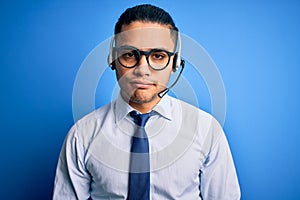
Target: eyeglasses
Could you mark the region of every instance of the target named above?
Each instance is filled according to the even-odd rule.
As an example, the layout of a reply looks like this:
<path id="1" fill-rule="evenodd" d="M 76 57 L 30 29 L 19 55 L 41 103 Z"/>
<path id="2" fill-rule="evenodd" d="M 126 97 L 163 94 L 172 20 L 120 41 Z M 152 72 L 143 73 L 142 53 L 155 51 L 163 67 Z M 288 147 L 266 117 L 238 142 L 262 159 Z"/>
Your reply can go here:
<path id="1" fill-rule="evenodd" d="M 146 57 L 147 62 L 150 67 L 155 70 L 161 70 L 165 69 L 168 65 L 170 61 L 170 57 L 174 55 L 175 53 L 167 51 L 168 50 L 158 49 L 152 49 L 149 51 L 142 51 L 134 47 L 130 46 L 122 46 L 120 47 L 115 47 L 114 49 L 116 53 L 118 61 L 123 67 L 128 68 L 132 68 L 136 66 L 140 61 L 142 55 L 145 55 Z"/>

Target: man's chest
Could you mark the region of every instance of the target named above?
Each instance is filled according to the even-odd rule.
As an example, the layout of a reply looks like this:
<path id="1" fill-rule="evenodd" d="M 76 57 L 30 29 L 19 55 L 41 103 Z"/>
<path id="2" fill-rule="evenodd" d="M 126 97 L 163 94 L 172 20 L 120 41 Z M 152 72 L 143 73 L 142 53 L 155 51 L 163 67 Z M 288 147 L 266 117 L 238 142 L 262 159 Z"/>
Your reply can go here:
<path id="1" fill-rule="evenodd" d="M 168 152 L 150 155 L 151 159 L 150 160 L 151 169 L 150 176 L 150 190 L 152 199 L 177 199 L 185 196 L 185 199 L 195 199 L 199 198 L 199 188 L 200 182 L 199 175 L 201 166 L 203 162 L 203 159 L 197 147 L 192 144 L 183 152 L 176 156 L 170 154 L 177 154 L 177 152 Z M 129 167 L 130 154 L 125 151 L 115 152 L 114 148 L 110 147 L 106 147 L 102 149 L 91 147 L 86 157 L 86 167 L 91 176 L 91 193 L 95 198 L 103 198 L 114 197 L 114 199 L 126 199 L 128 189 Z M 170 160 L 169 157 L 172 157 L 176 159 Z M 158 163 L 163 161 L 165 163 Z"/>

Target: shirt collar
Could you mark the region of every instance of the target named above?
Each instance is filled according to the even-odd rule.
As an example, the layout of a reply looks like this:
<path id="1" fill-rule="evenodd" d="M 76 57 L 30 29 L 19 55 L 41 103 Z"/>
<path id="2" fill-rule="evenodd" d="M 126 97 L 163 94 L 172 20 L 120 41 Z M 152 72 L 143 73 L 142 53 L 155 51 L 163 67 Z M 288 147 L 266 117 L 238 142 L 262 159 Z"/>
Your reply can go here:
<path id="1" fill-rule="evenodd" d="M 115 118 L 117 124 L 119 122 L 123 119 L 128 115 L 128 113 L 134 110 L 122 97 L 119 93 L 117 100 L 116 98 L 116 100 L 114 112 L 115 112 L 116 120 Z M 156 113 L 169 120 L 172 120 L 171 98 L 171 97 L 167 95 L 165 95 L 160 101 L 153 109 Z"/>
<path id="2" fill-rule="evenodd" d="M 160 101 L 160 102 L 152 109 L 163 117 L 169 120 L 172 120 L 172 115 L 171 102 L 171 98 L 170 96 L 166 94 Z"/>
<path id="3" fill-rule="evenodd" d="M 114 112 L 115 112 L 116 119 L 116 123 L 117 123 L 123 119 L 128 115 L 128 113 L 134 110 L 128 103 L 128 102 L 125 101 L 119 93 L 117 100 L 116 98 L 116 100 Z"/>

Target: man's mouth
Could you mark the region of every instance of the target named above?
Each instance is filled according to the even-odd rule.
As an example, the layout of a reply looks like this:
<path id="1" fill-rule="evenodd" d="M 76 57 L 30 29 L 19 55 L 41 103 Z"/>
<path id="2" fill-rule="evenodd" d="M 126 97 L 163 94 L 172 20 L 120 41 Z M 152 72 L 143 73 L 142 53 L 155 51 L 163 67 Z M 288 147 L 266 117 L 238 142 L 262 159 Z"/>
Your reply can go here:
<path id="1" fill-rule="evenodd" d="M 130 83 L 134 88 L 143 89 L 147 89 L 154 85 L 154 83 L 150 81 L 142 80 L 133 80 L 135 81 L 131 81 Z"/>

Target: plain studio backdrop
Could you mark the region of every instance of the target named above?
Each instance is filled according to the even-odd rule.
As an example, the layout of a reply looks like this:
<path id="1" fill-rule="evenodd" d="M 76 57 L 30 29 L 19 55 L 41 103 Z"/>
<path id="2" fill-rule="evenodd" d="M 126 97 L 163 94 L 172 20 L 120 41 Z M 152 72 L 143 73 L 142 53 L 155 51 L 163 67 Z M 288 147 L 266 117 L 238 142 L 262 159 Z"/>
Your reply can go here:
<path id="1" fill-rule="evenodd" d="M 142 3 L 149 3 L 162 7 L 170 13 L 181 32 L 194 40 L 204 48 L 216 65 L 222 78 L 226 93 L 226 114 L 224 129 L 232 151 L 241 187 L 243 200 L 290 199 L 300 199 L 299 145 L 300 137 L 299 125 L 300 97 L 299 65 L 300 57 L 300 3 L 296 1 L 228 1 L 224 2 L 210 1 L 166 1 L 138 1 L 134 0 L 124 1 L 55 1 L 0 1 L 0 45 L 0 86 L 1 96 L 0 101 L 1 111 L 0 130 L 1 174 L 0 199 L 51 199 L 56 165 L 61 146 L 68 131 L 74 122 L 72 108 L 72 96 L 75 79 L 82 63 L 94 48 L 113 35 L 113 28 L 120 14 L 128 7 Z M 196 92 L 200 108 L 211 113 L 211 101 L 208 87 L 200 74 L 194 73 L 194 68 L 188 63 L 183 75 Z M 101 78 L 95 92 L 95 108 L 108 103 L 116 84 L 114 73 L 108 68 Z"/>

